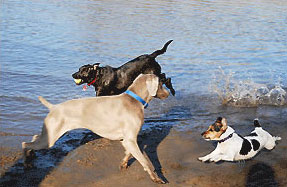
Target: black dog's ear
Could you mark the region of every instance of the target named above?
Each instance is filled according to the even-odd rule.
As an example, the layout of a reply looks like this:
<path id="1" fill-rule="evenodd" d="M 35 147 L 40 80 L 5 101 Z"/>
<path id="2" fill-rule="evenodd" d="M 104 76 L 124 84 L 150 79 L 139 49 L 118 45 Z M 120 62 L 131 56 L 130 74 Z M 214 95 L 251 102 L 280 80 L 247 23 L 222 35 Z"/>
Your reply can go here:
<path id="1" fill-rule="evenodd" d="M 219 123 L 222 121 L 222 117 L 218 117 L 216 120 L 216 122 L 220 122 Z"/>
<path id="2" fill-rule="evenodd" d="M 95 70 L 99 67 L 100 63 L 95 63 L 93 66 L 94 70 Z"/>

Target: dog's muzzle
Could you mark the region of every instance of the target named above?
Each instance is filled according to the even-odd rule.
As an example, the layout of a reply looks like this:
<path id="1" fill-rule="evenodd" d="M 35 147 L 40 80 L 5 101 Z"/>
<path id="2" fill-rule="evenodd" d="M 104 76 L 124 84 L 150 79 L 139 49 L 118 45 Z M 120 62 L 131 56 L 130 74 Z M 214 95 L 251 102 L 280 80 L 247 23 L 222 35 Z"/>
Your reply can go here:
<path id="1" fill-rule="evenodd" d="M 201 133 L 202 138 L 206 141 L 210 141 L 211 139 L 208 137 L 206 137 L 206 131 L 202 132 L 204 133 Z"/>

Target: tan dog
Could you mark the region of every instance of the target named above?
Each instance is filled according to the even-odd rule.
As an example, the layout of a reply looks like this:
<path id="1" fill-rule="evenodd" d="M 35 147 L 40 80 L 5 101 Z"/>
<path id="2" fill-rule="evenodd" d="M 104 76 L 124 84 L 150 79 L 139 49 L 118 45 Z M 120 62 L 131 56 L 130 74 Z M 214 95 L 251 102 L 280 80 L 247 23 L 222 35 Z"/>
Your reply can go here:
<path id="1" fill-rule="evenodd" d="M 24 151 L 24 157 L 29 151 L 49 148 L 53 146 L 56 141 L 67 131 L 79 128 L 86 128 L 103 137 L 112 140 L 120 140 L 125 150 L 125 156 L 120 166 L 121 168 L 127 168 L 130 155 L 137 159 L 150 176 L 153 181 L 159 183 L 166 183 L 153 172 L 152 172 L 150 164 L 139 149 L 137 142 L 137 137 L 144 121 L 144 108 L 143 104 L 131 96 L 123 92 L 122 94 L 114 96 L 107 96 L 76 99 L 71 100 L 55 105 L 51 104 L 41 97 L 39 99 L 50 111 L 44 121 L 44 124 L 41 135 L 34 135 L 32 142 L 27 143 L 23 142 L 22 147 Z M 147 103 L 151 101 L 153 97 L 164 99 L 169 96 L 169 92 L 164 88 L 156 75 L 150 74 L 140 74 L 128 89 L 143 99 Z"/>

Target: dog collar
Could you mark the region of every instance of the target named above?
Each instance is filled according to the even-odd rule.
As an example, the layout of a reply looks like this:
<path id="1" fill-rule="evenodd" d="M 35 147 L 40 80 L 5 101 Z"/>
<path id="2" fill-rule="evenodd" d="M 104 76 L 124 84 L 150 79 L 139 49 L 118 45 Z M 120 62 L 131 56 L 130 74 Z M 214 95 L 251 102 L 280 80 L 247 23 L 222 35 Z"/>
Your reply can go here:
<path id="1" fill-rule="evenodd" d="M 233 135 L 233 133 L 231 133 L 231 134 L 223 139 L 219 140 L 218 143 L 222 143 L 227 140 L 231 138 Z"/>
<path id="2" fill-rule="evenodd" d="M 133 92 L 129 90 L 128 90 L 123 93 L 125 93 L 129 95 L 134 98 L 140 102 L 144 105 L 144 108 L 147 108 L 148 107 L 148 103 L 144 101 L 141 97 L 137 95 Z"/>
<path id="3" fill-rule="evenodd" d="M 96 76 L 95 79 L 91 82 L 87 84 L 89 86 L 95 83 L 96 81 Z M 88 87 L 85 85 L 83 87 L 83 91 L 86 91 Z"/>
<path id="4" fill-rule="evenodd" d="M 89 86 L 95 83 L 96 81 L 96 76 L 95 78 L 92 82 L 88 83 L 88 87 Z"/>

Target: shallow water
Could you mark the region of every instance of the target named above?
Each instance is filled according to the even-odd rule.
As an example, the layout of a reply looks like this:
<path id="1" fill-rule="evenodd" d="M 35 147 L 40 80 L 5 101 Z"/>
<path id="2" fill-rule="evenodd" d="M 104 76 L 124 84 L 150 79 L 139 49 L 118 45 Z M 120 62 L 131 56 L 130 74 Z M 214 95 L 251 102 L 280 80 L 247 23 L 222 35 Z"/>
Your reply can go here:
<path id="1" fill-rule="evenodd" d="M 135 0 L 127 1 L 77 0 L 69 1 L 41 0 L 25 1 L 15 0 L 5 1 L 1 2 L 1 19 L 0 58 L 1 62 L 0 123 L 1 143 L 10 143 L 14 136 L 30 139 L 31 135 L 39 133 L 48 110 L 37 101 L 37 96 L 41 95 L 53 103 L 57 103 L 74 98 L 94 96 L 92 87 L 85 92 L 75 85 L 71 76 L 81 65 L 98 62 L 104 65 L 118 66 L 142 54 L 150 53 L 161 48 L 166 41 L 173 39 L 173 43 L 168 48 L 167 52 L 157 58 L 164 72 L 171 78 L 176 91 L 176 97 L 171 96 L 165 101 L 154 100 L 146 111 L 145 127 L 171 125 L 180 130 L 202 130 L 219 116 L 226 116 L 229 123 L 238 127 L 239 131 L 246 132 L 252 129 L 252 120 L 257 117 L 269 128 L 275 127 L 274 131 L 283 125 L 287 128 L 287 97 L 286 93 L 287 83 L 287 23 L 286 19 L 287 1 L 254 0 L 214 1 L 191 0 L 171 1 L 157 0 L 148 2 Z M 278 88 L 273 95 L 268 94 L 274 88 Z M 270 89 L 266 92 L 262 91 L 262 87 Z M 261 96 L 256 95 L 260 92 Z"/>

